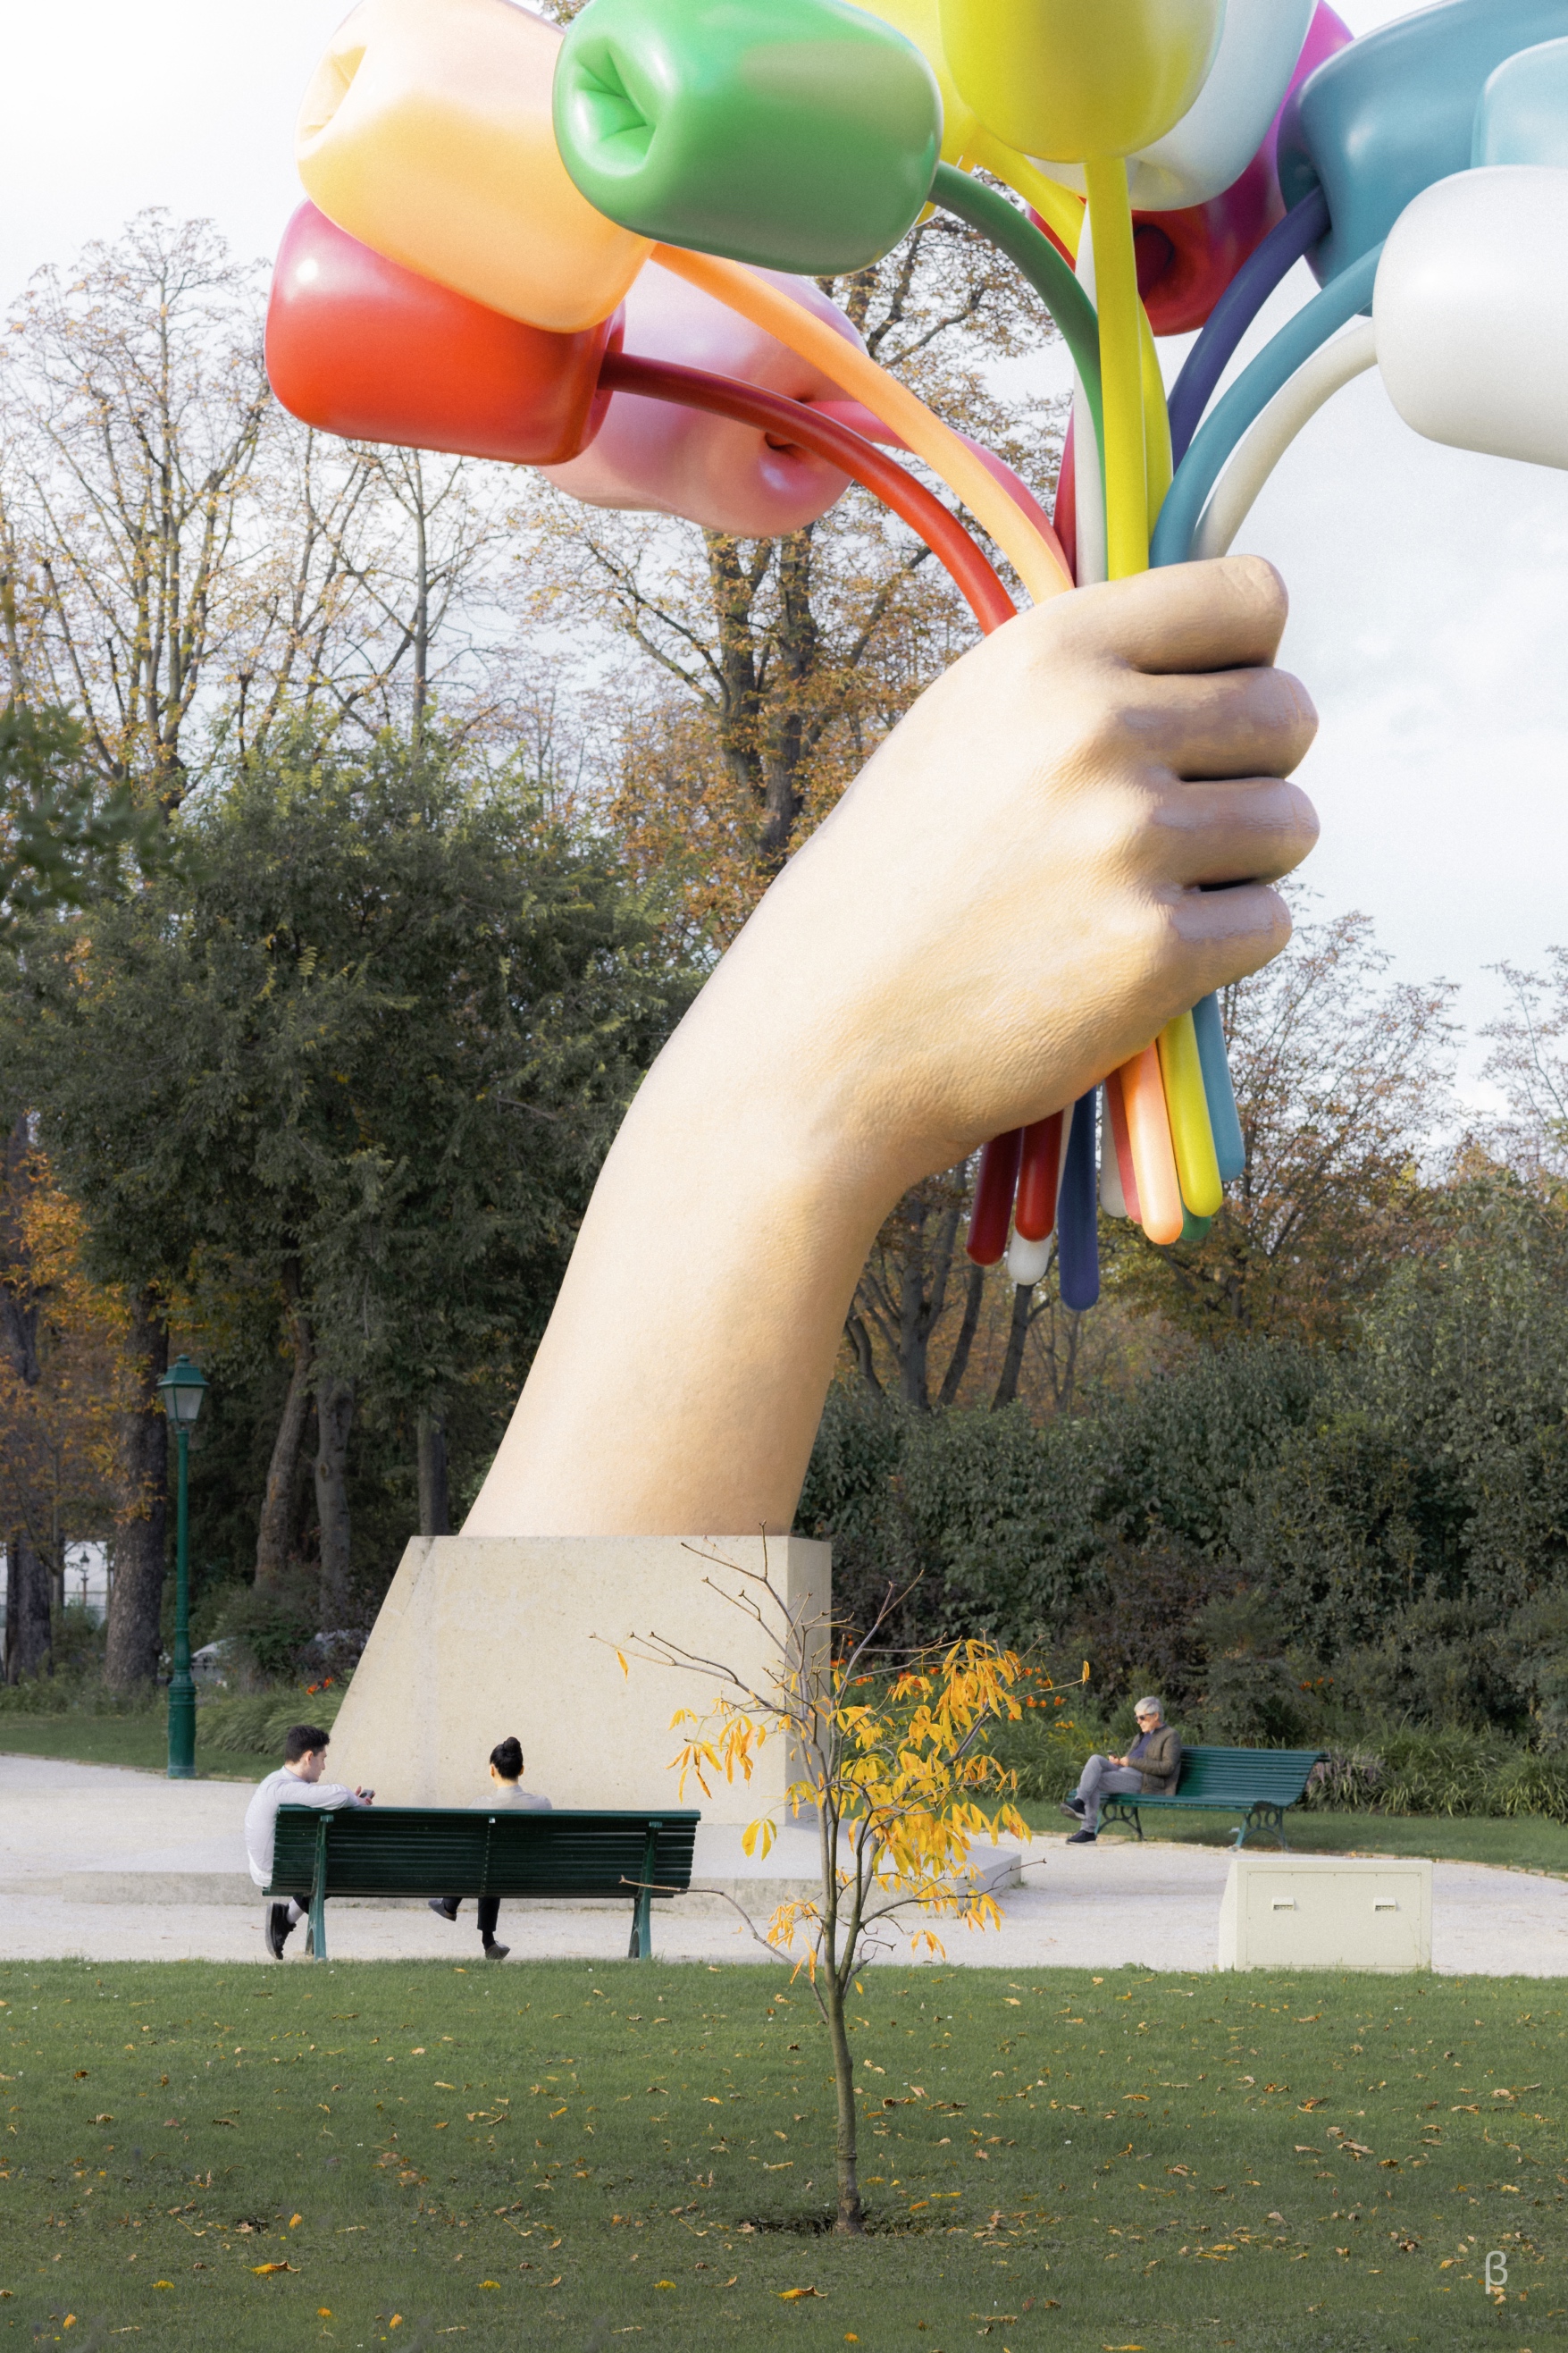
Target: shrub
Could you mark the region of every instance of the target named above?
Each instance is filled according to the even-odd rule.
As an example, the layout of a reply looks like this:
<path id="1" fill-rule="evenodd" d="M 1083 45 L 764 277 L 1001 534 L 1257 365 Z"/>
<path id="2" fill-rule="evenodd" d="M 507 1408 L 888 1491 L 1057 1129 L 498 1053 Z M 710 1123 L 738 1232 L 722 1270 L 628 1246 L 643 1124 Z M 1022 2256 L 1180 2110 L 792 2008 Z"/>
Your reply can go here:
<path id="1" fill-rule="evenodd" d="M 224 1754 L 274 1755 L 281 1761 L 284 1740 L 290 1726 L 302 1721 L 330 1731 L 342 1702 L 343 1685 L 311 1691 L 300 1687 L 281 1694 L 278 1689 L 216 1699 L 201 1705 L 197 1729 L 203 1746 Z"/>
<path id="2" fill-rule="evenodd" d="M 223 1609 L 214 1638 L 232 1641 L 243 1670 L 252 1680 L 272 1683 L 292 1675 L 316 1630 L 313 1603 L 303 1590 L 288 1588 L 272 1591 L 245 1586 L 237 1588 Z"/>
<path id="3" fill-rule="evenodd" d="M 1022 1678 L 1016 1693 L 1025 1710 L 1019 1721 L 1001 1721 L 992 1725 L 986 1741 L 992 1755 L 1016 1777 L 1016 1795 L 1021 1799 L 1047 1801 L 1064 1797 L 1076 1784 L 1079 1769 L 1086 1753 L 1084 1729 L 1068 1711 L 1074 1703 L 1074 1689 L 1055 1688 L 1049 1675 L 1037 1671 Z"/>

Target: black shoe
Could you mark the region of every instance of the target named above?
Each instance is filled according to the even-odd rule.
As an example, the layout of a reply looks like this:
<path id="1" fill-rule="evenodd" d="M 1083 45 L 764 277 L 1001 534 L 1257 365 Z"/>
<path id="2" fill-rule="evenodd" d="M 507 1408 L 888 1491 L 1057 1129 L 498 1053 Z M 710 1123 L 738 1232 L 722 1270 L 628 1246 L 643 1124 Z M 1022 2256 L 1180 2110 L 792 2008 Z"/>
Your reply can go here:
<path id="1" fill-rule="evenodd" d="M 1061 1802 L 1060 1810 L 1081 1822 L 1085 1810 L 1085 1801 L 1078 1798 L 1074 1797 Z"/>
<path id="2" fill-rule="evenodd" d="M 1084 1827 L 1069 1836 L 1065 1842 L 1068 1844 L 1093 1843 L 1097 1841 L 1097 1831 Z"/>
<path id="3" fill-rule="evenodd" d="M 510 1952 L 510 1947 L 491 1938 L 486 1940 L 483 1947 L 486 1959 L 500 1961 L 507 1957 Z"/>
<path id="4" fill-rule="evenodd" d="M 268 1950 L 272 1957 L 280 1961 L 284 1957 L 284 1946 L 295 1924 L 289 1920 L 288 1903 L 277 1902 L 268 1905 L 265 1926 L 265 1935 Z"/>
<path id="5" fill-rule="evenodd" d="M 458 1918 L 459 1899 L 447 1898 L 433 1898 L 428 1900 L 428 1908 L 450 1923 L 454 1923 Z"/>

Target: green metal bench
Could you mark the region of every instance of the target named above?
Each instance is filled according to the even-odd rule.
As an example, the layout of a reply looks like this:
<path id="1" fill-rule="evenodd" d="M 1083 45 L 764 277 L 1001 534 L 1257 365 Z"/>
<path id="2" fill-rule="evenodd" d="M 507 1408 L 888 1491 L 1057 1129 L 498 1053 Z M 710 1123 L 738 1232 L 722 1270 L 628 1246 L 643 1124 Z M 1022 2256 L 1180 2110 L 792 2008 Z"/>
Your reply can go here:
<path id="1" fill-rule="evenodd" d="M 326 1957 L 325 1903 L 328 1896 L 470 1896 L 574 1898 L 632 1897 L 629 1958 L 651 1958 L 651 1895 L 683 1893 L 689 1888 L 699 1812 L 497 1811 L 381 1806 L 331 1810 L 284 1804 L 278 1812 L 272 1879 L 265 1895 L 309 1903 L 308 1949 L 317 1960 Z"/>
<path id="2" fill-rule="evenodd" d="M 1197 1746 L 1184 1748 L 1177 1787 L 1173 1794 L 1107 1793 L 1101 1803 L 1100 1826 L 1130 1821 L 1142 1841 L 1141 1810 L 1179 1808 L 1237 1812 L 1244 1817 L 1234 1837 L 1237 1848 L 1243 1847 L 1249 1831 L 1272 1831 L 1285 1848 L 1283 1812 L 1300 1799 L 1314 1766 L 1327 1757 L 1324 1751 L 1283 1751 Z"/>

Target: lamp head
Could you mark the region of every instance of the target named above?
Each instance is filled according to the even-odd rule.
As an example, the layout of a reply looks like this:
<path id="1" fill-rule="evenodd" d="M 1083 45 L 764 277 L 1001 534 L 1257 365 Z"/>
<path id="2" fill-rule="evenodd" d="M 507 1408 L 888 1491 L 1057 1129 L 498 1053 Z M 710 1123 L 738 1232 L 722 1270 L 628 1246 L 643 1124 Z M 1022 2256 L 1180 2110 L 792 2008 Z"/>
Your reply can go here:
<path id="1" fill-rule="evenodd" d="M 157 1384 L 168 1419 L 177 1429 L 189 1430 L 196 1421 L 207 1385 L 198 1366 L 183 1353 Z"/>

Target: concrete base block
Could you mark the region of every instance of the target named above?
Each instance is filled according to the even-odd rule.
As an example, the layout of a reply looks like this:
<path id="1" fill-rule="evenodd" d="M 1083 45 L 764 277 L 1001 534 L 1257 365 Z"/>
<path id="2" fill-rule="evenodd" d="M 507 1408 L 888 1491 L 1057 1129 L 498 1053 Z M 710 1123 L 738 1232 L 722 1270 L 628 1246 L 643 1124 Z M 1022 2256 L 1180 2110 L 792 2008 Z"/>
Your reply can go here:
<path id="1" fill-rule="evenodd" d="M 1359 1969 L 1390 1972 L 1430 1969 L 1432 1954 L 1432 1862 L 1422 1858 L 1365 1858 L 1239 1853 L 1230 1862 L 1220 1914 L 1218 1966 L 1222 1969 Z"/>
<path id="2" fill-rule="evenodd" d="M 745 1823 L 772 1810 L 779 1819 L 793 1768 L 782 1739 L 764 1744 L 750 1783 L 713 1781 L 707 1798 L 689 1782 L 682 1801 L 669 1763 L 680 1742 L 669 1721 L 681 1706 L 704 1715 L 721 1686 L 718 1672 L 680 1672 L 631 1662 L 624 1674 L 616 1651 L 657 1633 L 765 1687 L 777 1666 L 773 1646 L 738 1601 L 764 1563 L 788 1604 L 826 1626 L 830 1609 L 830 1547 L 808 1539 L 628 1537 L 411 1540 L 379 1615 L 331 1736 L 330 1778 L 374 1788 L 380 1802 L 465 1807 L 484 1801 L 489 1748 L 512 1733 L 525 1750 L 525 1785 L 565 1808 L 699 1807 L 707 1823 Z"/>

